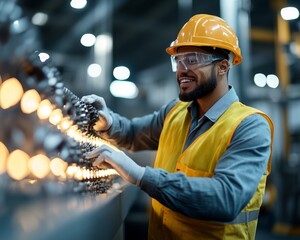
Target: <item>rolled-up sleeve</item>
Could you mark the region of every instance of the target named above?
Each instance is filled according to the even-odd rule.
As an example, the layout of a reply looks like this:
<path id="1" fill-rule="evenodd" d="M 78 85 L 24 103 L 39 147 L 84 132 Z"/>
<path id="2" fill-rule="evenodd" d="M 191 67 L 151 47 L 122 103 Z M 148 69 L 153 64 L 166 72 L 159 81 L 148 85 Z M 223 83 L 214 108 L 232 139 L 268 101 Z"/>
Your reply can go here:
<path id="1" fill-rule="evenodd" d="M 159 139 L 163 126 L 165 118 L 168 113 L 178 101 L 178 99 L 174 99 L 174 100 L 167 104 L 161 107 L 159 110 L 145 116 L 131 119 L 121 116 L 117 113 L 111 112 L 111 115 L 113 119 L 113 124 L 109 130 L 105 132 L 98 132 L 99 136 L 113 144 L 131 151 L 148 150 L 157 150 L 158 146 Z"/>

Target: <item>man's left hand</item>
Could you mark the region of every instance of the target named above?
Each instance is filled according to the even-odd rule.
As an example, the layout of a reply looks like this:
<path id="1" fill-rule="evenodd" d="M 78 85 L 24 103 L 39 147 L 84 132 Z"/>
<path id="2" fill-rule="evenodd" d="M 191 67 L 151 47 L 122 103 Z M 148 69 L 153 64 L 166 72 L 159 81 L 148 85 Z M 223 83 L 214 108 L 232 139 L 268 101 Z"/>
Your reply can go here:
<path id="1" fill-rule="evenodd" d="M 99 167 L 104 164 L 102 163 L 107 163 L 110 165 L 127 181 L 138 186 L 143 176 L 145 169 L 145 168 L 140 166 L 134 162 L 131 158 L 126 155 L 123 151 L 117 150 L 105 144 L 104 144 L 89 153 L 85 156 L 88 159 L 95 158 L 97 159 L 93 162 L 93 166 L 97 166 Z"/>

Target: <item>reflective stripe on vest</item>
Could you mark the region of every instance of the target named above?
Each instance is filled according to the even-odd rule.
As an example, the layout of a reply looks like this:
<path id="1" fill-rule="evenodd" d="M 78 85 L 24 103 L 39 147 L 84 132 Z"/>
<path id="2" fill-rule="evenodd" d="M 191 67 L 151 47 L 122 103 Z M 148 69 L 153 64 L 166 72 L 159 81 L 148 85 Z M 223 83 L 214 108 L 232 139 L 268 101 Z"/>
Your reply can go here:
<path id="1" fill-rule="evenodd" d="M 225 224 L 239 224 L 253 221 L 258 219 L 259 214 L 259 210 L 253 210 L 255 211 L 242 212 L 233 220 L 229 222 L 225 222 Z"/>

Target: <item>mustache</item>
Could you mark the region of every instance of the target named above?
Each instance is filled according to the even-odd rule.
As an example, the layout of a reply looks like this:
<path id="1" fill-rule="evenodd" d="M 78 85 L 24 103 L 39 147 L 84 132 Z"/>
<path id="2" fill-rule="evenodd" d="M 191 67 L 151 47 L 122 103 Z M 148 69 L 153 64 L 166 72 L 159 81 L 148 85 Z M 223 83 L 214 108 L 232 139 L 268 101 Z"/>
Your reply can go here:
<path id="1" fill-rule="evenodd" d="M 179 79 L 184 77 L 191 78 L 195 79 L 196 77 L 194 75 L 186 73 L 179 73 L 181 74 L 177 75 L 177 80 L 179 80 Z"/>
<path id="2" fill-rule="evenodd" d="M 186 72 L 183 72 L 179 74 L 178 77 L 190 77 L 192 76 L 188 76 L 190 75 Z"/>

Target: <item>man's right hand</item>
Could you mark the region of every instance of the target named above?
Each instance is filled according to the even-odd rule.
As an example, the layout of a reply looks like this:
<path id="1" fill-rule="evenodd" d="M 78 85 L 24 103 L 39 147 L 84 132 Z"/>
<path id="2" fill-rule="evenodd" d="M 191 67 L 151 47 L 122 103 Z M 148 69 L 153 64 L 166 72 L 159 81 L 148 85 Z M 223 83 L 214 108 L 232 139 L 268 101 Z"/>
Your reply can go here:
<path id="1" fill-rule="evenodd" d="M 98 96 L 94 94 L 90 95 L 84 96 L 81 98 L 82 101 L 92 105 L 93 106 L 98 110 L 98 121 L 95 123 L 94 128 L 95 131 L 104 131 L 108 130 L 111 126 L 113 121 L 105 102 L 104 98 Z"/>

